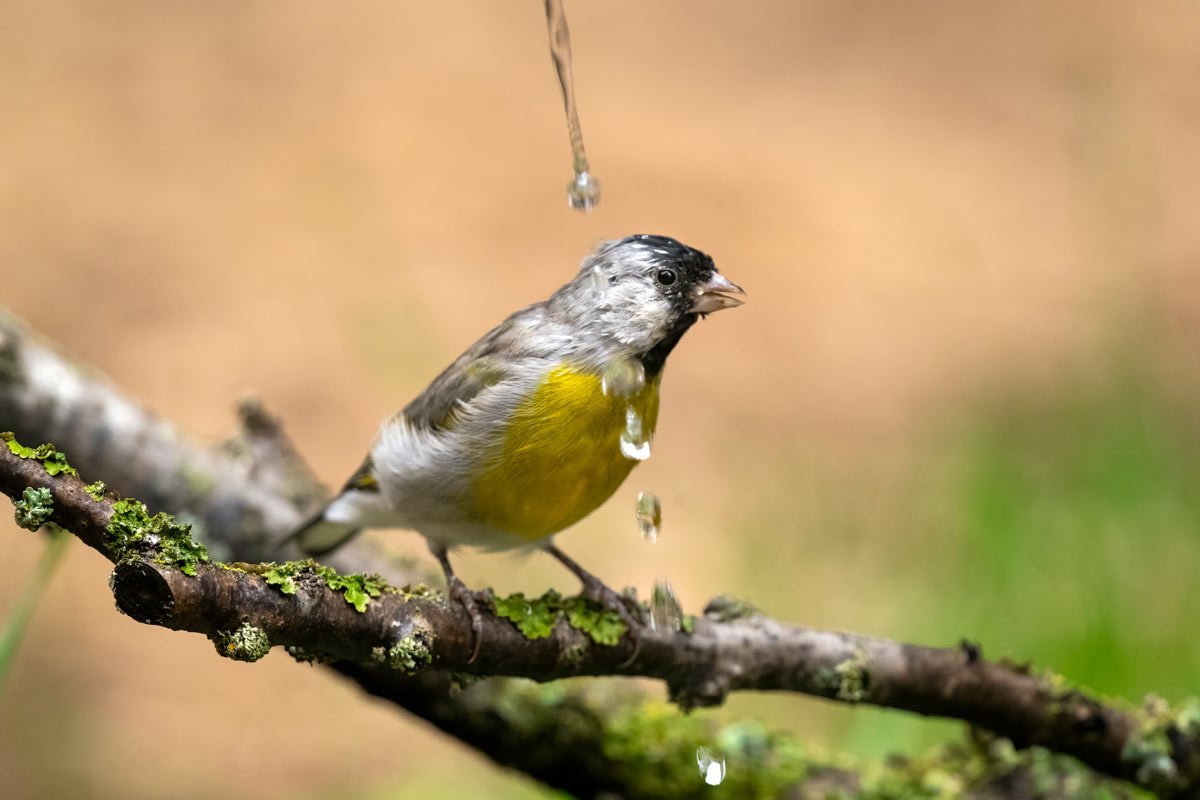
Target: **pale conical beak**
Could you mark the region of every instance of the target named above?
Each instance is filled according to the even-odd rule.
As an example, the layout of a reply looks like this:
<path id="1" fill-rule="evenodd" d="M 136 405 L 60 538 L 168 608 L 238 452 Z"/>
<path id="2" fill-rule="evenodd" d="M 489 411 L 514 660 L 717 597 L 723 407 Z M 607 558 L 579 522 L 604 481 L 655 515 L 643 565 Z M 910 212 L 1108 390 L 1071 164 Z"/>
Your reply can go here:
<path id="1" fill-rule="evenodd" d="M 722 275 L 714 271 L 709 280 L 702 284 L 697 285 L 692 291 L 692 301 L 690 311 L 694 313 L 705 314 L 724 309 L 742 305 L 744 301 L 731 294 L 746 295 L 743 290 Z"/>

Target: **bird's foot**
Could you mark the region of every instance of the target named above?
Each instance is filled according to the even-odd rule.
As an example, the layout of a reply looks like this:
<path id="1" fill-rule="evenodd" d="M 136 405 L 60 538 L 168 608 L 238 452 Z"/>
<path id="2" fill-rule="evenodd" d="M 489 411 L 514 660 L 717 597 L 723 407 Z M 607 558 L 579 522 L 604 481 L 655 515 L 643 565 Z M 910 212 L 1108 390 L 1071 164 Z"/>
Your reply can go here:
<path id="1" fill-rule="evenodd" d="M 455 574 L 449 562 L 446 545 L 430 540 L 429 545 L 430 550 L 442 567 L 446 582 L 448 598 L 462 605 L 471 619 L 474 644 L 471 656 L 467 663 L 473 663 L 477 658 L 481 648 L 483 637 L 483 620 L 478 608 L 477 597 L 483 598 L 484 594 L 472 592 Z"/>
<path id="2" fill-rule="evenodd" d="M 450 599 L 460 604 L 467 612 L 471 620 L 474 644 L 471 656 L 467 663 L 473 663 L 479 655 L 483 638 L 483 620 L 478 608 L 477 593 L 467 588 L 461 579 L 454 575 L 448 575 L 447 580 L 447 594 Z"/>
<path id="3" fill-rule="evenodd" d="M 580 581 L 582 585 L 580 596 L 597 603 L 603 607 L 616 613 L 626 626 L 626 634 L 634 644 L 633 652 L 625 662 L 618 666 L 625 666 L 633 662 L 640 650 L 640 641 L 639 634 L 644 626 L 640 618 L 642 610 L 634 598 L 615 591 L 594 575 L 586 570 L 556 547 L 551 545 L 545 549 L 572 572 Z"/>
<path id="4" fill-rule="evenodd" d="M 631 633 L 637 629 L 641 628 L 643 624 L 640 618 L 641 610 L 635 599 L 625 594 L 616 592 L 600 580 L 589 574 L 587 578 L 580 577 L 582 585 L 580 596 L 597 603 L 607 609 L 614 611 L 625 622 Z"/>
<path id="5" fill-rule="evenodd" d="M 616 592 L 589 572 L 579 576 L 582 584 L 581 596 L 615 612 L 626 625 L 626 637 L 633 643 L 633 649 L 629 656 L 617 668 L 622 668 L 631 665 L 640 653 L 643 624 L 640 619 L 641 610 L 635 599 L 625 594 Z"/>

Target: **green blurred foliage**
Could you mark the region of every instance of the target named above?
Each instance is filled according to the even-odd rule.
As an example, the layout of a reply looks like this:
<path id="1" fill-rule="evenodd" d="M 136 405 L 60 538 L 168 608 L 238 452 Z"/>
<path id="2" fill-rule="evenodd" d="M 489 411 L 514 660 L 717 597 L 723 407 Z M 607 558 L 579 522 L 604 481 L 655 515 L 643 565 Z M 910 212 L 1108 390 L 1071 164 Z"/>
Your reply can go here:
<path id="1" fill-rule="evenodd" d="M 1193 591 L 1200 555 L 1195 533 L 1200 529 L 1200 462 L 1194 456 L 1195 431 L 1189 421 L 1174 413 L 1151 378 L 1129 369 L 1099 391 L 1079 390 L 1039 407 L 1017 405 L 986 420 L 969 442 L 959 492 L 962 551 L 958 601 L 945 612 L 985 641 L 994 641 L 1017 656 L 1024 654 L 1097 690 L 1135 700 L 1151 690 L 1174 701 L 1195 692 L 1200 650 L 1191 634 L 1200 604 Z"/>
<path id="2" fill-rule="evenodd" d="M 901 624 L 883 634 L 926 644 L 950 644 L 961 637 L 980 642 L 989 658 L 1007 657 L 1061 674 L 1107 697 L 1138 704 L 1149 693 L 1176 702 L 1199 691 L 1200 645 L 1193 634 L 1200 603 L 1194 589 L 1200 563 L 1200 461 L 1195 456 L 1200 424 L 1145 368 L 1125 363 L 1101 379 L 1068 386 L 1055 396 L 989 398 L 966 426 L 929 445 L 922 490 L 892 509 L 899 538 L 911 530 L 926 529 L 927 541 L 914 544 L 919 556 L 940 562 L 928 570 L 912 567 L 878 578 L 893 588 L 910 580 L 923 589 L 878 593 L 898 606 L 891 611 Z M 916 752 L 951 733 L 956 726 L 889 712 L 857 709 L 848 713 L 841 745 L 859 753 Z M 853 509 L 832 509 L 833 517 L 854 517 Z"/>

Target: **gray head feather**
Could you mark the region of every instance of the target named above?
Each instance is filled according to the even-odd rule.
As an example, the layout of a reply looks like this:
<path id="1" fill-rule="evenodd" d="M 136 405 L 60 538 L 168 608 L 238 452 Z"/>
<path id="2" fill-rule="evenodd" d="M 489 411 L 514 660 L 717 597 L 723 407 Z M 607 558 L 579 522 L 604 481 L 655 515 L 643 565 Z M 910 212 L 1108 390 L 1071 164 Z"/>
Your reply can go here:
<path id="1" fill-rule="evenodd" d="M 584 261 L 577 276 L 552 296 L 547 304 L 547 312 L 570 326 L 595 349 L 606 351 L 604 355 L 622 354 L 640 357 L 669 341 L 672 346 L 697 317 L 690 309 L 691 288 L 708 280 L 716 270 L 710 257 L 669 237 L 638 235 L 601 243 Z"/>

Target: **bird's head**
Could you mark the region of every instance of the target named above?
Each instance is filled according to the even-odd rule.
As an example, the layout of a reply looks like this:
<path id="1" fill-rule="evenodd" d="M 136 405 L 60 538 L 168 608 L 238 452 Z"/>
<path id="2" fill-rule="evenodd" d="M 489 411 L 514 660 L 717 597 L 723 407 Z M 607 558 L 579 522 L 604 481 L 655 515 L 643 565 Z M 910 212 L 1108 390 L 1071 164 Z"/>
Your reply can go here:
<path id="1" fill-rule="evenodd" d="M 700 318 L 712 312 L 742 304 L 743 290 L 718 272 L 710 256 L 669 237 L 641 234 L 602 243 L 584 261 L 578 276 L 551 301 L 569 304 L 572 316 L 610 341 L 647 361 L 647 369 L 655 371 L 686 330 Z"/>

